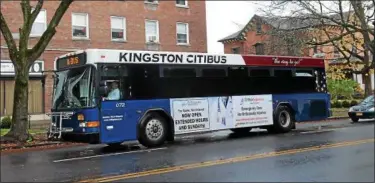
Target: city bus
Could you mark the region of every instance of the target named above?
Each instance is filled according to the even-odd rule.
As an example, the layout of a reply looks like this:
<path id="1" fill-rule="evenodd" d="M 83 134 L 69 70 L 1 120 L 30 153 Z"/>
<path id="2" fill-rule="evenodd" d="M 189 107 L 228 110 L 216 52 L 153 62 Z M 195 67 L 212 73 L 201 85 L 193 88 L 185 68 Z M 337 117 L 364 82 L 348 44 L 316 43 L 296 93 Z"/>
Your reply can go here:
<path id="1" fill-rule="evenodd" d="M 51 138 L 56 137 L 64 140 L 77 141 L 85 139 L 90 143 L 104 144 L 115 146 L 128 141 L 137 141 L 142 145 L 148 148 L 161 146 L 167 142 L 174 141 L 175 137 L 189 134 L 210 132 L 222 130 L 230 130 L 234 133 L 246 133 L 255 128 L 261 128 L 273 133 L 287 133 L 294 129 L 296 122 L 323 120 L 330 116 L 330 97 L 327 91 L 324 60 L 319 58 L 228 54 L 214 54 L 187 52 L 140 51 L 132 50 L 97 49 L 87 49 L 59 56 L 55 59 L 53 100 L 51 109 L 52 123 L 48 134 Z"/>

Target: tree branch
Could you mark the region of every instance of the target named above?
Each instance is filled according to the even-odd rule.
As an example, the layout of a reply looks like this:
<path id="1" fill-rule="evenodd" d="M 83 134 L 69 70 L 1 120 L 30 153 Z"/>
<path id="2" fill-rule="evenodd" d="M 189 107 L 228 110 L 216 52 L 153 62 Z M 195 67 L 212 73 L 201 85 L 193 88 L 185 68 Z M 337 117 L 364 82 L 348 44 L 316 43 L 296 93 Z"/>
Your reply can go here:
<path id="1" fill-rule="evenodd" d="M 31 23 L 33 24 L 39 13 L 43 5 L 44 1 L 45 0 L 38 0 L 38 2 L 34 9 L 34 10 L 31 15 L 30 20 Z"/>
<path id="2" fill-rule="evenodd" d="M 307 42 L 307 44 L 314 45 L 324 45 L 328 43 L 332 43 L 333 42 L 338 41 L 344 38 L 345 36 L 350 35 L 356 32 L 346 32 L 344 33 L 343 33 L 338 36 L 333 37 L 333 38 L 329 36 L 327 37 L 329 37 L 328 40 L 324 40 L 326 41 L 311 43 L 313 42 Z M 325 29 L 325 33 L 328 34 L 329 34 L 327 30 L 326 30 L 323 25 L 322 28 L 324 31 Z"/>
<path id="3" fill-rule="evenodd" d="M 14 65 L 15 60 L 16 62 L 17 55 L 17 51 L 18 53 L 17 47 L 12 34 L 2 13 L 2 11 L 0 11 L 0 28 L 3 36 L 5 40 L 8 47 L 9 53 L 10 58 Z"/>
<path id="4" fill-rule="evenodd" d="M 25 54 L 27 50 L 29 38 L 30 30 L 31 32 L 30 21 L 31 10 L 30 1 L 28 0 L 22 0 L 21 3 L 20 3 L 23 15 L 23 20 L 24 20 L 22 28 L 19 29 L 20 38 L 19 41 L 19 51 L 21 54 Z"/>
<path id="5" fill-rule="evenodd" d="M 55 13 L 47 28 L 47 29 L 43 34 L 36 45 L 30 50 L 29 51 L 30 56 L 29 59 L 30 64 L 40 57 L 41 53 L 42 54 L 52 38 L 55 35 L 57 26 L 61 20 L 66 11 L 69 7 L 73 0 L 62 0 L 60 4 Z"/>

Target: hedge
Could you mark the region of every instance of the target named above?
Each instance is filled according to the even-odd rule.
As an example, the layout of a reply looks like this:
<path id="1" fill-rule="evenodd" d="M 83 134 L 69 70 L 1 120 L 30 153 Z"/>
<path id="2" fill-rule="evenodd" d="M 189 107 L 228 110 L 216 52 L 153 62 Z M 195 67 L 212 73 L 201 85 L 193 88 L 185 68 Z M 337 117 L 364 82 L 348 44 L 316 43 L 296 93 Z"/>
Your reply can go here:
<path id="1" fill-rule="evenodd" d="M 356 100 L 332 100 L 331 103 L 331 108 L 348 108 L 352 106 L 358 105 L 360 103 Z"/>
<path id="2" fill-rule="evenodd" d="M 1 121 L 0 127 L 5 129 L 9 129 L 11 126 L 11 124 L 12 120 L 10 116 L 5 116 L 7 117 L 4 117 Z"/>

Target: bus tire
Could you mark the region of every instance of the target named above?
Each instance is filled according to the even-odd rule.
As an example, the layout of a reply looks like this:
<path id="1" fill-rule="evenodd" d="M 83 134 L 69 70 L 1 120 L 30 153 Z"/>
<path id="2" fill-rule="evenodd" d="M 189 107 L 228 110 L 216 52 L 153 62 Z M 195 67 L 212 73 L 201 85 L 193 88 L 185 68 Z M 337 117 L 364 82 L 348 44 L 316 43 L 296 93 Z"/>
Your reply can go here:
<path id="1" fill-rule="evenodd" d="M 236 128 L 230 129 L 231 131 L 235 133 L 242 134 L 250 132 L 252 128 L 250 127 L 244 127 L 242 128 Z"/>
<path id="2" fill-rule="evenodd" d="M 291 110 L 288 106 L 280 105 L 276 110 L 274 116 L 274 122 L 273 126 L 267 129 L 270 133 L 286 133 L 292 130 L 292 129 L 295 124 L 295 120 L 293 114 Z"/>
<path id="3" fill-rule="evenodd" d="M 139 127 L 138 136 L 138 141 L 144 146 L 149 148 L 153 147 L 157 147 L 163 145 L 167 138 L 168 132 L 167 124 L 167 120 L 157 113 L 153 112 L 150 112 L 144 117 L 140 123 Z"/>

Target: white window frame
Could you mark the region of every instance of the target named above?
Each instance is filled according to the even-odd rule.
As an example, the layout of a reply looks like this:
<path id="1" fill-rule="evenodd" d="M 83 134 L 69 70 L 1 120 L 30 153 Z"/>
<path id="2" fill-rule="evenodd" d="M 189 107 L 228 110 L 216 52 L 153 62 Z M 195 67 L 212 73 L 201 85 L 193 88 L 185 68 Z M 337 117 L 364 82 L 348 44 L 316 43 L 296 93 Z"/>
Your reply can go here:
<path id="1" fill-rule="evenodd" d="M 127 40 L 126 31 L 127 33 L 126 29 L 127 25 L 126 27 L 126 19 L 125 17 L 117 16 L 110 16 L 110 20 L 111 28 L 110 36 L 112 41 L 125 41 Z M 121 39 L 113 38 L 112 35 L 112 18 L 121 18 L 123 21 L 123 38 Z"/>
<path id="2" fill-rule="evenodd" d="M 186 8 L 188 7 L 188 0 L 183 0 L 185 1 L 185 5 L 178 4 L 177 5 L 177 0 L 176 1 L 176 2 L 175 2 L 177 7 L 181 7 Z"/>
<path id="3" fill-rule="evenodd" d="M 78 13 L 72 12 L 71 17 L 71 22 L 72 20 L 71 24 L 72 38 L 75 39 L 89 39 L 89 14 L 87 13 Z M 73 35 L 73 26 L 83 26 L 81 25 L 74 25 L 73 23 L 74 15 L 82 15 L 86 16 L 86 24 L 87 22 L 86 29 L 86 37 L 78 37 Z"/>
<path id="4" fill-rule="evenodd" d="M 181 22 L 176 22 L 176 41 L 177 45 L 189 45 L 190 43 L 189 27 L 189 23 Z M 187 42 L 185 43 L 178 43 L 178 35 L 177 37 L 178 33 L 178 24 L 182 24 L 186 25 L 186 30 L 187 30 L 186 34 Z"/>
<path id="5" fill-rule="evenodd" d="M 158 0 L 154 0 L 154 2 L 150 2 L 146 0 L 144 2 L 144 3 L 149 4 L 158 4 L 159 3 Z"/>
<path id="6" fill-rule="evenodd" d="M 154 20 L 146 19 L 145 22 L 145 30 L 144 28 L 145 32 L 145 42 L 148 43 L 158 43 L 160 42 L 159 27 L 159 22 L 158 20 Z M 148 41 L 147 32 L 147 25 L 146 27 L 147 22 L 156 22 L 156 38 L 155 42 L 150 42 Z"/>
<path id="7" fill-rule="evenodd" d="M 44 29 L 43 33 L 39 34 L 36 34 L 32 33 L 32 29 L 31 27 L 30 37 L 35 37 L 42 36 L 45 31 L 46 31 L 47 27 L 47 10 L 45 9 L 41 9 L 37 16 L 41 15 L 39 13 L 43 11 L 44 12 L 45 12 L 44 22 L 37 22 L 40 23 L 44 23 Z M 32 26 L 34 26 L 34 24 L 36 21 L 38 19 L 34 19 L 36 20 L 34 21 Z M 35 10 L 33 7 L 32 12 Z"/>

